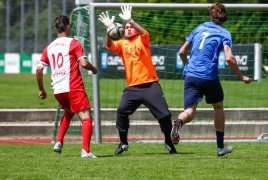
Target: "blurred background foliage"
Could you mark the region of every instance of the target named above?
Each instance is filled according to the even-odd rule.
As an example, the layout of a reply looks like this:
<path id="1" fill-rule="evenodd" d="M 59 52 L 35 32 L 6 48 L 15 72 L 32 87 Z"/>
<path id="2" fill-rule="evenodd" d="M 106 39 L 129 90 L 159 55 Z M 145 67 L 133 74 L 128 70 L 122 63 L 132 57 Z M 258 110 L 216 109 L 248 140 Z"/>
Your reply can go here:
<path id="1" fill-rule="evenodd" d="M 77 7 L 75 4 L 75 0 L 53 0 L 49 7 L 47 0 L 24 0 L 24 13 L 23 22 L 21 16 L 21 0 L 0 0 L 0 28 L 0 42 L 3 46 L 0 46 L 0 53 L 5 53 L 7 50 L 5 45 L 7 40 L 7 23 L 9 23 L 10 52 L 29 53 L 33 53 L 34 45 L 33 40 L 35 37 L 37 27 L 38 41 L 37 53 L 41 53 L 47 44 L 57 36 L 53 26 L 54 18 L 60 14 L 63 14 L 63 7 L 64 7 L 66 15 L 70 16 L 73 9 Z M 161 10 L 152 12 L 135 10 L 135 13 L 139 13 L 139 17 L 143 18 L 136 21 L 141 21 L 146 18 L 149 25 L 143 24 L 143 25 L 151 34 L 151 36 L 154 36 L 154 32 L 158 32 L 164 29 L 160 26 L 158 26 L 159 22 L 169 17 L 170 20 L 161 25 L 170 27 L 169 32 L 165 32 L 165 38 L 158 38 L 156 35 L 152 40 L 152 44 L 165 44 L 169 43 L 174 44 L 184 41 L 185 36 L 191 32 L 195 26 L 204 21 L 210 21 L 208 11 L 167 11 Z M 268 26 L 268 16 L 267 12 L 264 11 L 260 12 L 249 12 L 242 15 L 238 12 L 230 12 L 230 18 L 223 26 L 230 31 L 232 35 L 234 43 L 262 43 L 266 49 L 265 52 L 268 52 L 266 45 L 268 40 L 266 38 Z M 97 2 L 110 3 L 114 2 L 123 3 L 206 3 L 211 4 L 215 2 L 211 0 L 105 0 L 93 0 L 90 2 Z M 232 0 L 224 0 L 222 4 L 233 3 L 239 4 L 240 3 L 268 3 L 268 0 L 236 0 L 235 2 Z M 190 18 L 195 17 L 201 17 L 190 23 L 186 28 L 182 26 L 184 19 L 180 18 L 181 16 Z M 21 33 L 20 29 L 22 22 L 24 27 L 23 34 L 25 38 L 23 52 L 20 52 L 20 45 Z M 34 22 L 35 14 L 35 2 L 38 1 L 38 21 L 39 25 L 36 27 Z M 6 6 L 8 1 L 10 5 L 10 10 L 9 19 L 7 19 Z M 252 24 L 251 29 L 244 29 L 243 23 Z M 247 36 L 249 40 L 244 40 L 240 36 Z M 155 13 L 162 18 L 156 18 Z M 264 60 L 264 64 L 268 64 L 267 60 Z M 49 21 L 49 15 L 52 20 Z M 176 37 L 172 36 L 177 33 Z M 48 34 L 50 30 L 51 35 Z"/>
<path id="2" fill-rule="evenodd" d="M 133 3 L 214 3 L 218 1 L 213 0 L 119 0 L 120 2 Z M 268 0 L 234 0 L 225 0 L 223 1 L 219 1 L 217 2 L 226 3 L 238 4 L 241 3 L 248 4 L 253 3 L 268 3 Z"/>

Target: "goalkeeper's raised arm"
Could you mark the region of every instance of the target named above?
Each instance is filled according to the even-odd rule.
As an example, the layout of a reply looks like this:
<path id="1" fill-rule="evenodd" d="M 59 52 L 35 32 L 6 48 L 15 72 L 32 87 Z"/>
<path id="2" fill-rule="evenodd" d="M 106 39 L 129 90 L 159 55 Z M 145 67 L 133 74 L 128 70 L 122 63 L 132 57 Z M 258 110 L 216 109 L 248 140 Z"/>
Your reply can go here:
<path id="1" fill-rule="evenodd" d="M 133 6 L 127 5 L 123 5 L 125 6 L 121 6 L 122 13 L 119 14 L 119 15 L 125 22 L 130 24 L 137 32 L 139 35 L 143 35 L 145 32 L 145 30 L 137 23 L 133 20 L 131 15 L 132 7 Z M 126 28 L 125 31 L 128 31 Z M 124 33 L 127 34 L 127 32 Z"/>
<path id="2" fill-rule="evenodd" d="M 112 16 L 112 18 L 109 17 L 109 14 L 107 10 L 105 13 L 103 12 L 100 14 L 98 20 L 103 23 L 106 27 L 107 28 L 107 32 L 108 32 L 109 27 L 112 26 L 113 22 L 114 24 L 115 16 Z M 113 43 L 113 41 L 108 35 L 107 33 L 106 36 L 106 46 L 111 47 Z"/>
<path id="3" fill-rule="evenodd" d="M 130 40 L 137 37 L 139 35 L 144 35 L 146 31 L 146 30 L 141 27 L 138 23 L 133 20 L 131 15 L 132 7 L 133 6 L 127 5 L 123 5 L 125 6 L 121 6 L 122 13 L 119 14 L 120 17 L 126 22 L 124 28 L 125 26 L 125 38 Z M 99 16 L 99 21 L 103 23 L 106 27 L 108 32 L 109 27 L 114 23 L 115 17 L 116 16 L 112 16 L 111 19 L 107 10 L 106 12 L 102 12 Z M 106 33 L 106 45 L 107 47 L 111 47 L 113 43 L 113 41 Z"/>

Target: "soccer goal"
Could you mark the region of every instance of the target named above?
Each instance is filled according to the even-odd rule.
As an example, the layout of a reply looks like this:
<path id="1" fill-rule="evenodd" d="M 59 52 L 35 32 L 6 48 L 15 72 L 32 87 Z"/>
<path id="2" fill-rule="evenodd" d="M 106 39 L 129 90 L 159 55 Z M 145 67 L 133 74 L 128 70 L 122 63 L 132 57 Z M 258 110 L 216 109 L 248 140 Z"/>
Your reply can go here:
<path id="1" fill-rule="evenodd" d="M 250 142 L 257 141 L 258 136 L 268 131 L 268 96 L 267 91 L 268 87 L 267 72 L 263 70 L 262 64 L 268 65 L 268 4 L 225 4 L 229 12 L 228 20 L 223 26 L 232 34 L 233 44 L 233 51 L 240 69 L 244 75 L 252 77 L 255 81 L 249 85 L 237 80 L 236 76 L 230 69 L 225 61 L 225 54 L 221 52 L 219 58 L 219 73 L 225 96 L 224 102 L 226 122 L 225 141 Z M 94 120 L 94 129 L 93 142 L 97 143 L 106 142 L 119 142 L 118 133 L 115 126 L 116 116 L 116 109 L 119 103 L 123 90 L 126 86 L 124 67 L 119 56 L 105 49 L 106 28 L 97 19 L 99 14 L 104 11 L 109 11 L 110 17 L 115 16 L 115 22 L 124 23 L 118 15 L 121 11 L 121 3 L 91 3 L 87 6 L 79 7 L 73 10 L 71 17 L 72 29 L 72 36 L 80 38 L 83 42 L 88 57 L 99 69 L 97 77 L 84 72 L 84 80 L 93 110 Z M 210 20 L 208 8 L 211 4 L 166 4 L 132 3 L 132 17 L 150 33 L 152 59 L 160 79 L 160 83 L 162 87 L 173 118 L 183 111 L 183 96 L 184 80 L 182 76 L 183 66 L 178 54 L 178 50 L 185 41 L 185 37 L 199 24 Z M 198 106 L 196 115 L 193 121 L 183 127 L 181 134 L 182 142 L 210 142 L 215 141 L 215 133 L 213 121 L 213 109 L 203 101 Z M 129 142 L 163 142 L 164 138 L 157 121 L 150 113 L 146 107 L 142 106 L 130 117 Z M 71 142 L 75 142 L 81 138 L 81 123 L 74 119 L 65 139 Z M 57 131 L 61 115 L 59 110 L 55 122 L 54 139 Z"/>

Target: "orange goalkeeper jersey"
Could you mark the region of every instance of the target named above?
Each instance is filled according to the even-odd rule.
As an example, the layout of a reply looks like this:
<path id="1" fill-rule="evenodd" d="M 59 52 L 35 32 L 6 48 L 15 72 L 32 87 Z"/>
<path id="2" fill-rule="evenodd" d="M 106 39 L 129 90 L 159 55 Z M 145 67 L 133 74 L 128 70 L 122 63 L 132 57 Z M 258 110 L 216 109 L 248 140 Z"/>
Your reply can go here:
<path id="1" fill-rule="evenodd" d="M 132 86 L 152 82 L 159 81 L 156 71 L 151 58 L 150 49 L 150 45 L 149 34 L 147 31 L 142 35 L 140 35 L 136 38 L 132 40 L 121 40 L 114 42 L 112 46 L 110 47 L 105 47 L 109 50 L 121 56 L 124 66 L 128 86 Z"/>

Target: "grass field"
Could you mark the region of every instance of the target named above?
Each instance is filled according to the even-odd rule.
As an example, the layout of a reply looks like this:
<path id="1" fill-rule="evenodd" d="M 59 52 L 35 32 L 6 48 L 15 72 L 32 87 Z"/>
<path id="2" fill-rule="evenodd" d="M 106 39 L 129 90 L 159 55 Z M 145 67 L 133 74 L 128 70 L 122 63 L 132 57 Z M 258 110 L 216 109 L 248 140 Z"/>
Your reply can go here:
<path id="1" fill-rule="evenodd" d="M 222 158 L 216 156 L 216 143 L 182 143 L 176 146 L 178 154 L 174 155 L 170 155 L 162 143 L 131 143 L 128 151 L 119 156 L 114 156 L 113 153 L 118 144 L 109 143 L 104 143 L 100 144 L 92 144 L 91 150 L 99 159 L 82 159 L 80 156 L 81 148 L 81 144 L 65 144 L 62 155 L 54 153 L 52 144 L 36 145 L 0 145 L 0 180 L 13 180 L 17 179 L 38 180 L 52 180 L 62 179 L 66 180 L 89 179 L 152 179 L 156 180 L 169 179 L 186 179 L 192 180 L 215 179 L 258 180 L 267 179 L 268 143 L 230 143 L 234 148 L 234 152 Z M 50 86 L 50 79 L 49 75 L 45 75 L 44 80 L 45 87 L 49 97 L 45 100 L 38 99 L 38 88 L 35 75 L 27 74 L 12 75 L 8 74 L 0 74 L 0 109 L 33 108 L 56 108 L 57 104 Z M 249 85 L 236 81 L 222 81 L 222 85 L 225 90 L 225 107 L 268 107 L 267 96 L 268 83 L 264 81 L 260 83 L 254 82 Z M 125 84 L 125 79 L 101 79 L 100 82 L 101 107 L 117 107 Z M 166 97 L 169 107 L 174 107 L 181 108 L 183 105 L 183 80 L 161 80 L 160 82 Z M 211 107 L 202 102 L 198 107 Z M 89 92 L 90 99 L 92 103 L 92 94 Z M 86 85 L 91 85 L 89 81 Z"/>
<path id="2" fill-rule="evenodd" d="M 57 103 L 53 95 L 53 92 L 51 88 L 50 81 L 50 76 L 45 74 L 44 79 L 44 85 L 48 95 L 48 99 L 44 100 L 39 99 L 38 95 L 39 91 L 36 78 L 35 75 L 29 74 L 0 74 L 0 85 L 1 83 L 0 92 L 0 109 L 5 109 L 12 108 L 10 109 L 25 108 L 55 108 L 57 107 Z"/>
<path id="3" fill-rule="evenodd" d="M 35 75 L 31 74 L 0 74 L 0 109 L 32 108 L 57 108 L 57 103 L 54 98 L 50 83 L 50 75 L 44 75 L 44 85 L 48 95 L 47 100 L 42 100 L 38 98 L 38 88 Z M 241 108 L 246 107 L 268 107 L 267 95 L 268 84 L 267 80 L 263 80 L 263 82 L 253 82 L 252 84 L 248 85 L 238 81 L 221 81 L 225 94 L 224 107 L 237 107 Z M 100 79 L 100 104 L 102 108 L 113 108 L 117 107 L 122 94 L 123 90 L 126 85 L 125 79 Z M 162 86 L 168 104 L 170 108 L 183 108 L 183 80 L 161 80 L 160 83 Z M 85 79 L 91 104 L 93 101 L 91 86 L 90 77 Z M 197 106 L 203 108 L 211 107 L 211 105 L 207 105 L 204 100 Z"/>
<path id="4" fill-rule="evenodd" d="M 183 143 L 176 146 L 178 154 L 169 155 L 163 144 L 130 144 L 129 151 L 114 157 L 113 152 L 118 144 L 92 144 L 91 150 L 99 158 L 95 159 L 84 159 L 80 158 L 81 146 L 77 144 L 66 144 L 61 155 L 57 154 L 53 152 L 53 145 L 0 145 L 0 160 L 1 164 L 0 173 L 0 179 L 4 179 L 13 180 L 17 179 L 38 180 L 55 180 L 102 179 L 131 179 L 135 180 L 140 179 L 151 179 L 158 180 L 173 179 L 202 180 L 206 179 L 213 180 L 232 180 L 262 180 L 267 179 L 268 143 L 235 143 L 231 144 L 234 148 L 233 152 L 223 157 L 216 157 L 215 143 L 201 143 L 185 144 Z"/>

